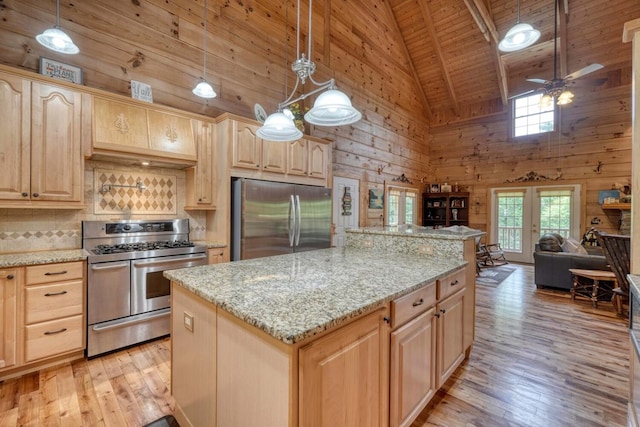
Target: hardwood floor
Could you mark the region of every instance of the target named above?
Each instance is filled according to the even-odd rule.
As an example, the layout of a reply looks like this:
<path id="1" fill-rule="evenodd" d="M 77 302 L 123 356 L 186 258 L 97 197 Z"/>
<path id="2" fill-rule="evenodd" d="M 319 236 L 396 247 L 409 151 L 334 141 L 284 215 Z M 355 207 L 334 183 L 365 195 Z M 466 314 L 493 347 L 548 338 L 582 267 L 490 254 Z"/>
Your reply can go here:
<path id="1" fill-rule="evenodd" d="M 432 405 L 423 411 L 412 427 L 443 426 L 626 426 L 626 414 L 629 362 L 629 348 L 626 320 L 617 318 L 610 303 L 602 303 L 595 310 L 587 300 L 571 301 L 568 293 L 536 289 L 533 283 L 533 268 L 519 265 L 517 270 L 497 287 L 479 285 L 477 291 L 476 339 L 470 357 L 436 396 Z M 169 393 L 170 371 L 170 340 L 164 339 L 88 361 L 83 360 L 0 383 L 0 426 L 141 426 L 172 412 L 174 403 Z"/>

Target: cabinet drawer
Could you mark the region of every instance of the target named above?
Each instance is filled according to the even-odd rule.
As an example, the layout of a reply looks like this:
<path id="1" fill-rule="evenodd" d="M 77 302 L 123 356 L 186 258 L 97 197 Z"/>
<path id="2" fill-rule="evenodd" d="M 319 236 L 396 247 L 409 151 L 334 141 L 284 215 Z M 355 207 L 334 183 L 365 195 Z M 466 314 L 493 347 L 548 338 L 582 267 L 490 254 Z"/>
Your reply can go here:
<path id="1" fill-rule="evenodd" d="M 429 284 L 391 302 L 392 328 L 394 328 L 403 324 L 410 319 L 425 311 L 436 304 L 436 286 L 435 282 Z"/>
<path id="2" fill-rule="evenodd" d="M 79 279 L 83 278 L 84 270 L 84 262 L 80 261 L 75 262 L 48 264 L 33 266 L 28 266 L 26 269 L 26 284 L 29 285 L 69 280 L 72 279 Z"/>
<path id="3" fill-rule="evenodd" d="M 25 322 L 29 324 L 75 315 L 83 313 L 83 280 L 75 280 L 60 283 L 45 285 L 27 287 L 25 291 Z"/>
<path id="4" fill-rule="evenodd" d="M 467 270 L 463 269 L 446 277 L 438 280 L 438 293 L 437 297 L 439 301 L 465 287 L 465 276 Z"/>
<path id="5" fill-rule="evenodd" d="M 25 361 L 32 361 L 43 358 L 53 356 L 74 350 L 78 350 L 83 348 L 83 315 L 78 315 L 67 318 L 30 325 L 25 327 Z"/>

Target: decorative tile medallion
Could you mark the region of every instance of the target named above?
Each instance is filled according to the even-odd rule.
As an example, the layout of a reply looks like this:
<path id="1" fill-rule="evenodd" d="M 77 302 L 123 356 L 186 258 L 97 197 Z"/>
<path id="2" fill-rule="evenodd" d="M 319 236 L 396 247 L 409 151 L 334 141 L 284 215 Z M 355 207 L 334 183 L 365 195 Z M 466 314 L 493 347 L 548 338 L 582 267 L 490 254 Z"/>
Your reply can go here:
<path id="1" fill-rule="evenodd" d="M 176 176 L 146 174 L 134 172 L 94 169 L 94 177 L 96 193 L 94 210 L 96 215 L 105 214 L 121 214 L 125 212 L 133 214 L 156 215 L 175 215 L 177 211 L 177 181 Z"/>

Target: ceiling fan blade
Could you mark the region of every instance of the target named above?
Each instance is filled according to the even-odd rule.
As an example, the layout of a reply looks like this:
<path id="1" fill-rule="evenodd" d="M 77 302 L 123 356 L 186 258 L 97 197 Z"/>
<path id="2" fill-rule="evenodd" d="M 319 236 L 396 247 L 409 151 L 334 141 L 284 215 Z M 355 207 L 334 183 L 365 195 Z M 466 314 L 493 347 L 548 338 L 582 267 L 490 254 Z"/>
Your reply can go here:
<path id="1" fill-rule="evenodd" d="M 542 79 L 534 78 L 532 79 L 526 79 L 527 81 L 542 84 L 547 84 L 551 83 L 550 81 Z"/>
<path id="2" fill-rule="evenodd" d="M 578 78 L 585 75 L 603 68 L 603 65 L 596 63 L 589 65 L 575 72 L 564 77 L 564 80 L 570 80 Z"/>
<path id="3" fill-rule="evenodd" d="M 535 90 L 530 90 L 508 97 L 508 99 L 512 99 L 527 95 L 533 93 L 542 91 L 544 89 L 533 89 Z"/>
<path id="4" fill-rule="evenodd" d="M 572 80 L 567 82 L 568 85 L 573 86 L 590 86 L 597 87 L 602 85 L 608 81 L 608 78 L 587 78 L 589 79 Z"/>

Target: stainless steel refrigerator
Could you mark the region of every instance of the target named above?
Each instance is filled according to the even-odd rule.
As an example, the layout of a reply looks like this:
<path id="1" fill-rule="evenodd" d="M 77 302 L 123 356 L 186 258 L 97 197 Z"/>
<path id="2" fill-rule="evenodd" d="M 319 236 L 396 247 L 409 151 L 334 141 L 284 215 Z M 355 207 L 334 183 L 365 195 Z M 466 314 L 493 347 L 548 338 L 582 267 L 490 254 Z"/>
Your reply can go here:
<path id="1" fill-rule="evenodd" d="M 270 256 L 326 248 L 330 247 L 331 239 L 331 220 L 332 210 L 331 189 L 320 187 L 263 181 L 240 178 L 232 180 L 231 233 L 231 261 Z"/>

